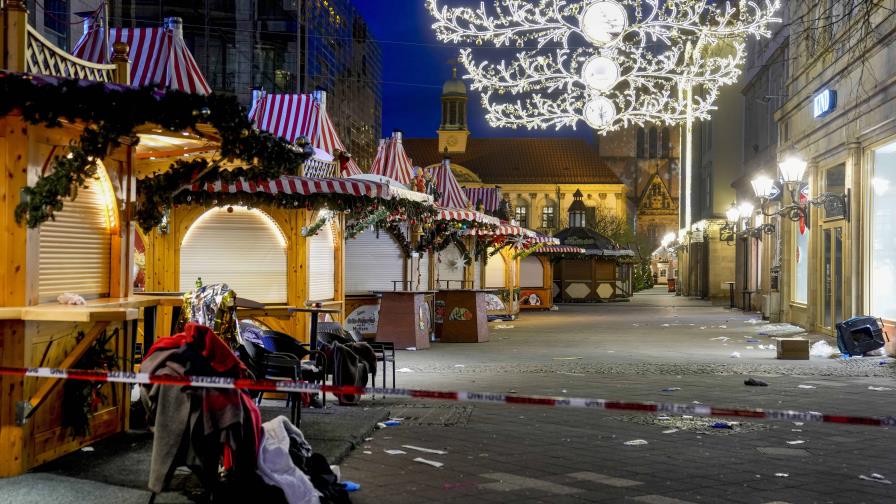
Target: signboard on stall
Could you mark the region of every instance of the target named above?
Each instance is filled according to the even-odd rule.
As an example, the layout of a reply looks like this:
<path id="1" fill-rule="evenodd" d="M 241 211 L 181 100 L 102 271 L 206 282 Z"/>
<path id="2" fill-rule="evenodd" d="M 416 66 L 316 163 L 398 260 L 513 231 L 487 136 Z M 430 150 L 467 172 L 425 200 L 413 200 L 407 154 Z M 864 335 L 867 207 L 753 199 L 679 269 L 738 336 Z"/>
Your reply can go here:
<path id="1" fill-rule="evenodd" d="M 345 329 L 350 331 L 354 330 L 361 334 L 377 334 L 380 305 L 363 305 L 358 307 L 349 314 L 345 321 Z"/>

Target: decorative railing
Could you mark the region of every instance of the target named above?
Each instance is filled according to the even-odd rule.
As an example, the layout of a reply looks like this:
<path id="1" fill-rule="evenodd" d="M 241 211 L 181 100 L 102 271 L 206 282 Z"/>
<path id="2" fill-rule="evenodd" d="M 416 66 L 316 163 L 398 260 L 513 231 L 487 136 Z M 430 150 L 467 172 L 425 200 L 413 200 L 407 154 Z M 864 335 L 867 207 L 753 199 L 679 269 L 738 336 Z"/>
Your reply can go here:
<path id="1" fill-rule="evenodd" d="M 317 178 L 332 178 L 340 176 L 339 164 L 335 161 L 325 161 L 313 158 L 309 158 L 303 165 L 303 176 Z"/>
<path id="2" fill-rule="evenodd" d="M 25 50 L 25 72 L 67 78 L 107 82 L 116 82 L 117 65 L 113 64 L 98 64 L 79 59 L 69 54 L 57 47 L 37 32 L 30 24 L 27 28 L 27 42 Z"/>

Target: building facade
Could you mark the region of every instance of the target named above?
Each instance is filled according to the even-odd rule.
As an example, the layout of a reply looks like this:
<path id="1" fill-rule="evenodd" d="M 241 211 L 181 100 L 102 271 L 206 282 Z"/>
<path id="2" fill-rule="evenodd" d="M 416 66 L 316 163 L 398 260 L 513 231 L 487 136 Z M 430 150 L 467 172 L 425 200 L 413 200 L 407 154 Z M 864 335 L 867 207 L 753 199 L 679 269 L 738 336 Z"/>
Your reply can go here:
<path id="1" fill-rule="evenodd" d="M 235 94 L 244 105 L 250 105 L 253 88 L 262 88 L 271 93 L 307 93 L 323 88 L 328 94 L 327 109 L 342 140 L 361 166 L 369 166 L 375 154 L 377 141 L 381 134 L 382 96 L 380 85 L 382 69 L 381 50 L 369 31 L 363 18 L 349 0 L 288 0 L 280 2 L 217 0 L 190 1 L 178 0 L 113 0 L 108 3 L 110 26 L 156 26 L 167 17 L 182 17 L 184 39 L 214 92 Z M 70 13 L 95 10 L 100 0 L 77 0 L 77 8 L 68 0 L 53 0 Z M 74 25 L 72 38 L 76 41 L 82 29 Z M 47 9 L 51 2 L 46 1 L 42 3 Z"/>
<path id="2" fill-rule="evenodd" d="M 868 1 L 853 7 L 851 1 L 809 3 L 800 2 L 786 3 L 790 17 L 812 25 L 791 29 L 787 99 L 776 115 L 780 136 L 779 159 L 786 155 L 799 156 L 809 163 L 806 175 L 809 198 L 823 193 L 850 194 L 848 207 L 811 208 L 806 234 L 800 233 L 801 222 L 782 223 L 781 318 L 818 331 L 833 333 L 836 323 L 855 315 L 871 315 L 883 318 L 892 335 L 896 318 L 896 234 L 891 230 L 896 214 L 896 124 L 892 119 L 896 113 L 896 71 L 890 63 L 896 59 L 896 18 L 885 1 Z M 890 352 L 896 351 L 891 342 Z"/>

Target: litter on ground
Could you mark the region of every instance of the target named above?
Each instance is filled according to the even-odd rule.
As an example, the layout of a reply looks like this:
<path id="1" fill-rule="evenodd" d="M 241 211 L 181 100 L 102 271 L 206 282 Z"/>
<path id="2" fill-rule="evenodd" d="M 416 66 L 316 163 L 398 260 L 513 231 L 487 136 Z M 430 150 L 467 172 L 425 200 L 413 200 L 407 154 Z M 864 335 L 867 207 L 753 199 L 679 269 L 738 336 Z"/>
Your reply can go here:
<path id="1" fill-rule="evenodd" d="M 746 380 L 745 379 L 744 384 L 748 386 L 755 386 L 764 387 L 768 386 L 768 383 L 764 381 L 755 379 L 754 378 L 750 378 Z"/>
<path id="2" fill-rule="evenodd" d="M 389 450 L 384 450 L 386 454 L 393 455 L 398 455 L 404 454 L 408 453 L 402 450 L 395 449 L 391 449 Z"/>
<path id="3" fill-rule="evenodd" d="M 802 384 L 798 385 L 798 388 L 803 389 L 815 389 L 816 387 L 812 385 L 809 385 Z"/>
<path id="4" fill-rule="evenodd" d="M 669 392 L 681 390 L 681 388 L 679 387 L 668 387 L 663 389 L 662 388 L 662 392 Z"/>
<path id="5" fill-rule="evenodd" d="M 732 352 L 730 356 L 732 358 L 740 358 L 741 356 L 742 355 L 738 352 Z"/>
<path id="6" fill-rule="evenodd" d="M 777 477 L 781 477 L 784 478 L 789 477 L 789 474 L 787 473 L 775 473 L 776 478 Z"/>
<path id="7" fill-rule="evenodd" d="M 410 445 L 402 445 L 403 449 L 404 448 L 410 449 L 422 452 L 436 454 L 444 455 L 448 453 L 447 451 L 432 449 Z"/>
<path id="8" fill-rule="evenodd" d="M 401 368 L 396 371 L 399 373 L 413 373 L 414 371 L 412 369 L 408 368 Z"/>
<path id="9" fill-rule="evenodd" d="M 889 391 L 893 390 L 892 388 L 884 387 L 880 387 L 870 386 L 869 385 L 868 390 L 879 391 Z"/>
<path id="10" fill-rule="evenodd" d="M 678 429 L 669 429 L 661 432 L 663 433 L 661 434 L 669 434 L 673 433 L 678 432 Z"/>
<path id="11" fill-rule="evenodd" d="M 810 356 L 813 357 L 826 358 L 830 358 L 838 356 L 840 352 L 825 341 L 824 340 L 820 340 L 811 345 L 810 350 Z"/>
<path id="12" fill-rule="evenodd" d="M 806 443 L 805 442 L 804 440 L 796 440 L 794 441 L 787 441 L 787 444 L 794 445 Z"/>
<path id="13" fill-rule="evenodd" d="M 444 466 L 444 464 L 440 462 L 433 461 L 426 459 L 418 457 L 418 458 L 413 459 L 413 461 L 424 464 L 429 465 L 436 468 L 440 468 Z"/>
<path id="14" fill-rule="evenodd" d="M 556 360 L 578 360 L 583 358 L 581 357 L 554 357 L 551 359 Z"/>
<path id="15" fill-rule="evenodd" d="M 645 440 L 641 439 L 634 439 L 636 440 L 632 440 L 624 442 L 625 445 L 632 446 L 646 445 L 649 443 Z"/>
<path id="16" fill-rule="evenodd" d="M 871 481 L 883 484 L 892 484 L 892 482 L 881 475 L 873 472 L 870 476 L 863 475 L 859 475 L 859 479 L 865 480 L 867 481 Z"/>
<path id="17" fill-rule="evenodd" d="M 503 324 L 499 325 L 496 325 L 495 328 L 498 329 L 512 329 L 516 326 L 512 325 L 508 325 Z"/>

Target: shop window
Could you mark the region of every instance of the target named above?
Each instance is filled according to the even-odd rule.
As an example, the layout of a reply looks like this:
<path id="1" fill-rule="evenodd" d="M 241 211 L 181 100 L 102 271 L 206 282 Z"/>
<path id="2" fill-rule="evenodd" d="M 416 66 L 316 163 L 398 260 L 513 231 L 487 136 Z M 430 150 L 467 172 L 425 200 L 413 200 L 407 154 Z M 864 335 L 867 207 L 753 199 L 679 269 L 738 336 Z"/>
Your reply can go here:
<path id="1" fill-rule="evenodd" d="M 824 190 L 829 193 L 842 194 L 846 192 L 846 186 L 845 181 L 846 171 L 845 164 L 841 164 L 825 170 L 824 178 Z M 845 217 L 846 209 L 838 201 L 832 200 L 824 205 L 824 219 L 836 219 Z"/>
<path id="2" fill-rule="evenodd" d="M 893 280 L 896 276 L 896 233 L 892 232 L 893 223 L 896 218 L 896 142 L 874 152 L 874 165 L 870 182 L 871 214 L 871 234 L 870 238 L 871 266 L 870 270 L 871 314 L 890 320 L 896 320 L 896 285 Z"/>
<path id="3" fill-rule="evenodd" d="M 793 290 L 791 298 L 794 302 L 805 304 L 808 302 L 808 294 L 809 258 L 808 254 L 810 230 L 801 222 L 793 223 L 793 232 L 794 236 L 793 245 Z"/>

